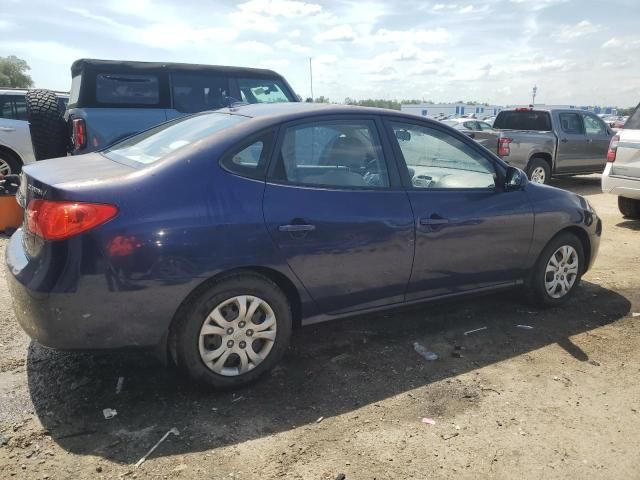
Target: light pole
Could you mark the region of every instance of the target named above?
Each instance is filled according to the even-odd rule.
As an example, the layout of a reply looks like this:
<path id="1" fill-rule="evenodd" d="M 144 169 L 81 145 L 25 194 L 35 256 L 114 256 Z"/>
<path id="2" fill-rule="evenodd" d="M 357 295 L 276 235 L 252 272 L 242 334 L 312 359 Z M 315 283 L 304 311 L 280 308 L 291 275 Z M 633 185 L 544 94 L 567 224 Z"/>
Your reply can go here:
<path id="1" fill-rule="evenodd" d="M 312 102 L 314 102 L 313 83 L 312 61 L 312 57 L 310 57 L 309 60 L 309 66 L 310 78 L 310 82 L 311 96 Z"/>
<path id="2" fill-rule="evenodd" d="M 535 84 L 532 91 L 532 106 L 535 105 L 535 99 L 537 92 L 537 87 Z"/>

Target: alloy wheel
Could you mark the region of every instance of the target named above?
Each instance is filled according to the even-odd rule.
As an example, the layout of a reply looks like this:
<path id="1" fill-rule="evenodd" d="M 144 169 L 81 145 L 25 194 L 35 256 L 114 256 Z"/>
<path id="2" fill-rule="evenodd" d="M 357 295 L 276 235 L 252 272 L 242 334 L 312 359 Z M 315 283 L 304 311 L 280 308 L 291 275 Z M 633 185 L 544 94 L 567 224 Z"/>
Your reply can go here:
<path id="1" fill-rule="evenodd" d="M 548 295 L 556 299 L 561 298 L 568 294 L 571 289 L 574 285 L 578 276 L 579 262 L 578 254 L 574 247 L 569 245 L 565 245 L 558 248 L 551 256 L 547 264 L 545 272 L 545 289 Z"/>
<path id="2" fill-rule="evenodd" d="M 275 343 L 277 325 L 275 313 L 267 301 L 255 296 L 241 295 L 226 300 L 214 308 L 206 318 L 200 331 L 199 340 L 199 353 L 204 364 L 211 370 L 218 374 L 225 376 L 239 376 L 255 368 L 268 356 Z"/>
<path id="3" fill-rule="evenodd" d="M 530 180 L 535 183 L 537 183 L 544 184 L 546 179 L 546 173 L 544 168 L 539 166 L 533 169 L 531 173 Z"/>
<path id="4" fill-rule="evenodd" d="M 8 175 L 12 173 L 11 168 L 11 167 L 8 163 L 8 162 L 1 158 L 0 159 L 0 176 L 4 176 Z"/>

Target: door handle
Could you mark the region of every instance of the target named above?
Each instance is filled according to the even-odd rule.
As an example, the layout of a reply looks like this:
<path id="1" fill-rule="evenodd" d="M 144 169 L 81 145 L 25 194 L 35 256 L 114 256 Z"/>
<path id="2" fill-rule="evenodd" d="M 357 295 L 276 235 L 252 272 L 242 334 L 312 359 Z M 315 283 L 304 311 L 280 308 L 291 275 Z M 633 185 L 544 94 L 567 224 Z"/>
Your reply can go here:
<path id="1" fill-rule="evenodd" d="M 563 143 L 567 143 L 568 141 L 568 139 L 566 138 L 562 138 L 561 141 Z"/>
<path id="2" fill-rule="evenodd" d="M 442 225 L 447 224 L 449 223 L 449 219 L 437 217 L 433 218 L 421 218 L 420 221 L 420 225 Z"/>
<path id="3" fill-rule="evenodd" d="M 279 231 L 292 233 L 299 232 L 307 232 L 315 230 L 316 226 L 308 224 L 289 224 L 285 225 L 280 225 L 278 228 Z"/>

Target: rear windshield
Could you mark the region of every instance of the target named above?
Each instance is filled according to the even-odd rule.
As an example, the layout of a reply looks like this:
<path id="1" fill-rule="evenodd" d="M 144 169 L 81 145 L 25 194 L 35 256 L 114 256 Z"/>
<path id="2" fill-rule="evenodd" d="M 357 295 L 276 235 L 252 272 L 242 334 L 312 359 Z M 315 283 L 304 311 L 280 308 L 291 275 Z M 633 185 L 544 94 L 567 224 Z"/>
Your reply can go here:
<path id="1" fill-rule="evenodd" d="M 550 114 L 545 111 L 535 111 L 525 110 L 519 111 L 504 111 L 499 113 L 496 118 L 493 125 L 494 129 L 521 130 L 544 131 L 550 131 L 551 127 Z"/>
<path id="2" fill-rule="evenodd" d="M 278 80 L 270 79 L 242 79 L 238 79 L 238 84 L 243 102 L 252 103 L 275 103 L 292 102 L 296 101 L 282 82 Z"/>
<path id="3" fill-rule="evenodd" d="M 640 129 L 640 106 L 639 104 L 626 122 L 624 126 L 625 129 Z"/>
<path id="4" fill-rule="evenodd" d="M 106 104 L 132 104 L 155 105 L 159 104 L 159 81 L 157 75 L 147 74 L 142 75 L 136 74 L 120 74 L 116 73 L 112 74 L 103 73 L 96 76 L 96 99 L 99 103 Z"/>
<path id="5" fill-rule="evenodd" d="M 102 152 L 106 157 L 116 161 L 132 161 L 143 164 L 149 164 L 205 138 L 210 135 L 238 124 L 249 119 L 248 117 L 219 113 L 206 113 L 178 119 L 172 122 L 160 125 L 123 141 L 110 147 Z"/>

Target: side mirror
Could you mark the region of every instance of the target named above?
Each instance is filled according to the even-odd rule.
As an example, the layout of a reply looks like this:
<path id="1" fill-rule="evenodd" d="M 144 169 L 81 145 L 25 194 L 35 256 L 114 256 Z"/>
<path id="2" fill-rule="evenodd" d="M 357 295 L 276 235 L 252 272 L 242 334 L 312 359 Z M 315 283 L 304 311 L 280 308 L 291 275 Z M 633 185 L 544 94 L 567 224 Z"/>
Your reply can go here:
<path id="1" fill-rule="evenodd" d="M 521 170 L 512 166 L 508 166 L 507 169 L 504 182 L 504 190 L 507 191 L 521 190 L 526 184 L 528 180 L 526 174 Z"/>

